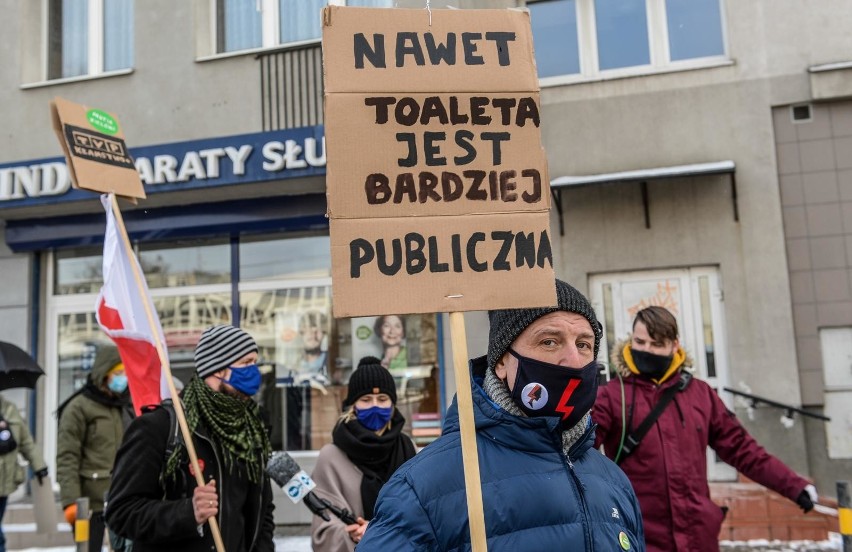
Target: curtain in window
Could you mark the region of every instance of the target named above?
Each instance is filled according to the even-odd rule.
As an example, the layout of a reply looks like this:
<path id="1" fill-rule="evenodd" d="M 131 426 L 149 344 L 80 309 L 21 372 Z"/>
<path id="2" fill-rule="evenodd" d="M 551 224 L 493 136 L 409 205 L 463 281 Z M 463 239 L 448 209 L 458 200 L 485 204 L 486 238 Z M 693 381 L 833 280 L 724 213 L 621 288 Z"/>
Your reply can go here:
<path id="1" fill-rule="evenodd" d="M 133 64 L 134 49 L 133 0 L 108 0 L 103 3 L 104 15 L 103 19 L 104 53 L 104 71 L 108 71 L 131 68 Z"/>
<path id="2" fill-rule="evenodd" d="M 218 27 L 217 48 L 219 52 L 228 52 L 260 47 L 262 43 L 262 14 L 258 9 L 258 3 L 253 0 L 218 0 Z"/>
<path id="3" fill-rule="evenodd" d="M 280 16 L 280 42 L 284 44 L 292 42 L 316 39 L 321 37 L 321 9 L 326 4 L 326 0 L 279 0 Z"/>
<path id="4" fill-rule="evenodd" d="M 62 77 L 71 77 L 84 75 L 88 73 L 88 0 L 62 0 Z"/>

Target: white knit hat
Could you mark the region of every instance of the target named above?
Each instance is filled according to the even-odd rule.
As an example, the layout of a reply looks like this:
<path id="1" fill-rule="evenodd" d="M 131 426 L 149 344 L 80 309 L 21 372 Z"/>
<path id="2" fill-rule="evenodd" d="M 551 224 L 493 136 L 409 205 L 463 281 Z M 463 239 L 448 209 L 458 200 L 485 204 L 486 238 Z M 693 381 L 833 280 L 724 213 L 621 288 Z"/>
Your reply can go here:
<path id="1" fill-rule="evenodd" d="M 203 333 L 196 347 L 194 355 L 196 370 L 199 377 L 203 378 L 220 371 L 228 368 L 233 364 L 252 352 L 257 352 L 258 348 L 253 338 L 243 330 L 229 325 L 220 325 L 207 328 Z"/>

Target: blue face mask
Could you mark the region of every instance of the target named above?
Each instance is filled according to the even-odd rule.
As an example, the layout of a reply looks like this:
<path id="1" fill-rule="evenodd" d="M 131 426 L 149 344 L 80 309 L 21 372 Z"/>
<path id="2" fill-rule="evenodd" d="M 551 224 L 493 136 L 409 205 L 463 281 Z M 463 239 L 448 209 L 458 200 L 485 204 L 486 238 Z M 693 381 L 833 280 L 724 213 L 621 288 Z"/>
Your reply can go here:
<path id="1" fill-rule="evenodd" d="M 115 393 L 120 394 L 124 393 L 128 386 L 128 382 L 126 374 L 114 374 L 106 386 L 110 389 L 109 390 Z"/>
<path id="2" fill-rule="evenodd" d="M 361 410 L 356 410 L 356 417 L 363 426 L 373 431 L 376 431 L 386 426 L 391 418 L 393 407 L 384 408 L 376 406 Z"/>
<path id="3" fill-rule="evenodd" d="M 245 395 L 250 396 L 256 394 L 259 389 L 261 382 L 261 375 L 258 367 L 255 363 L 244 367 L 235 368 L 231 367 L 230 379 L 224 381 Z"/>

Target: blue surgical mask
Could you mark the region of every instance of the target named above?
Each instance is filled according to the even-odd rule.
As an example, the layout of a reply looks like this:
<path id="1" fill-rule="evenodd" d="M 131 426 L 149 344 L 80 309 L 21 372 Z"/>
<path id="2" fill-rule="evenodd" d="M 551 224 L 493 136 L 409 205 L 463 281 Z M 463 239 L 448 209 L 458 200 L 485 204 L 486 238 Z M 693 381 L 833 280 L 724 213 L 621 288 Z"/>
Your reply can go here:
<path id="1" fill-rule="evenodd" d="M 356 409 L 356 417 L 363 426 L 373 431 L 377 431 L 387 425 L 391 418 L 393 407 L 381 408 L 383 407 L 374 406 L 367 409 L 359 410 Z"/>
<path id="2" fill-rule="evenodd" d="M 114 374 L 110 380 L 107 385 L 110 391 L 115 392 L 113 393 L 121 394 L 125 392 L 128 386 L 128 382 L 126 374 Z"/>
<path id="3" fill-rule="evenodd" d="M 250 396 L 256 394 L 259 389 L 261 382 L 261 375 L 258 367 L 255 363 L 244 367 L 231 367 L 231 373 L 229 379 L 224 381 L 245 395 Z"/>

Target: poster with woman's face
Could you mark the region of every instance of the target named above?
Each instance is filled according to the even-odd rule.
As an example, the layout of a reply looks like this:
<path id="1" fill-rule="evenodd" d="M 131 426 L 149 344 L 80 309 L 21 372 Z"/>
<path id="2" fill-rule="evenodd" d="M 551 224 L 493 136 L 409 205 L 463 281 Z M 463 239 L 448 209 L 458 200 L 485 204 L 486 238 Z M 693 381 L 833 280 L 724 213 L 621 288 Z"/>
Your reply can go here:
<path id="1" fill-rule="evenodd" d="M 286 311 L 276 312 L 276 378 L 279 385 L 299 385 L 313 381 L 324 386 L 329 383 L 328 354 L 329 317 L 327 313 L 314 309 L 297 311 Z"/>
<path id="2" fill-rule="evenodd" d="M 384 315 L 376 317 L 361 317 L 352 319 L 352 341 L 353 365 L 357 365 L 358 361 L 365 356 L 374 356 L 380 359 L 383 366 L 392 372 L 405 369 L 409 366 L 410 354 L 408 336 L 408 322 L 413 318 L 399 315 Z"/>

